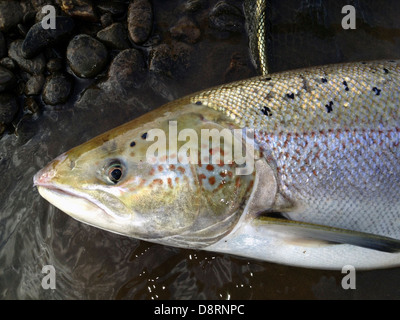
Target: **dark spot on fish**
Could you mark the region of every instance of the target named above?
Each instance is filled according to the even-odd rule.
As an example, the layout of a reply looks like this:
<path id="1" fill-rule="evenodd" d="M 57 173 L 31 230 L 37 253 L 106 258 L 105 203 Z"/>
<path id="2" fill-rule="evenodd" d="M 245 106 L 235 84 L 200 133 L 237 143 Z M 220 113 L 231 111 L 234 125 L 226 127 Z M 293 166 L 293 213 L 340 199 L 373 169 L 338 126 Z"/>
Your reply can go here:
<path id="1" fill-rule="evenodd" d="M 333 107 L 332 109 L 333 105 L 333 101 L 330 101 L 329 104 L 325 105 L 326 109 L 327 109 L 327 113 L 329 113 L 333 111 Z"/>
<path id="2" fill-rule="evenodd" d="M 389 73 L 388 69 L 384 68 L 383 69 L 385 73 L 385 74 Z"/>
<path id="3" fill-rule="evenodd" d="M 267 77 L 262 80 L 266 81 L 270 81 L 271 79 L 271 77 Z"/>
<path id="4" fill-rule="evenodd" d="M 141 138 L 145 140 L 147 137 L 147 132 L 145 133 L 143 133 L 141 137 Z"/>
<path id="5" fill-rule="evenodd" d="M 268 107 L 264 106 L 263 107 L 261 110 L 264 115 L 268 116 L 272 116 L 272 112 L 271 111 Z"/>
<path id="6" fill-rule="evenodd" d="M 366 62 L 364 61 L 362 61 L 361 64 L 366 64 Z"/>
<path id="7" fill-rule="evenodd" d="M 291 99 L 294 99 L 294 94 L 292 93 L 288 94 L 287 93 L 287 97 Z"/>
<path id="8" fill-rule="evenodd" d="M 343 85 L 345 86 L 345 91 L 349 91 L 348 85 L 346 81 L 343 81 Z"/>
<path id="9" fill-rule="evenodd" d="M 327 83 L 327 79 L 325 78 L 321 78 L 322 83 Z"/>
<path id="10" fill-rule="evenodd" d="M 70 162 L 70 169 L 72 170 L 75 166 L 75 162 L 76 161 L 72 160 Z M 0 159 L 1 161 L 1 157 Z"/>
<path id="11" fill-rule="evenodd" d="M 380 95 L 381 90 L 376 87 L 374 87 L 373 86 L 372 91 L 374 91 L 376 95 Z"/>
<path id="12" fill-rule="evenodd" d="M 134 147 L 136 144 L 135 140 L 134 142 L 133 140 L 130 144 L 131 147 Z"/>
<path id="13" fill-rule="evenodd" d="M 200 101 L 198 101 L 194 104 L 198 105 L 202 105 L 202 102 Z"/>

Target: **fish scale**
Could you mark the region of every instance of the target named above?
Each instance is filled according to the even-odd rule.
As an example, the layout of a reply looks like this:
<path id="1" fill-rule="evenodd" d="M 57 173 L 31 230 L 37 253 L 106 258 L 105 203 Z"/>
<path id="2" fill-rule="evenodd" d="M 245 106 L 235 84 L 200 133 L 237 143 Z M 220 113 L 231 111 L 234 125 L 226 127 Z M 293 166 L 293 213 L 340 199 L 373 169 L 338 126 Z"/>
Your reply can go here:
<path id="1" fill-rule="evenodd" d="M 400 203 L 398 195 L 400 188 L 400 126 L 399 109 L 400 61 L 375 61 L 323 66 L 273 74 L 222 86 L 192 96 L 191 102 L 197 101 L 227 115 L 240 126 L 255 129 L 255 142 L 275 171 L 280 195 L 290 204 L 290 210 L 278 207 L 272 209 L 282 211 L 290 219 L 388 236 L 400 239 Z"/>

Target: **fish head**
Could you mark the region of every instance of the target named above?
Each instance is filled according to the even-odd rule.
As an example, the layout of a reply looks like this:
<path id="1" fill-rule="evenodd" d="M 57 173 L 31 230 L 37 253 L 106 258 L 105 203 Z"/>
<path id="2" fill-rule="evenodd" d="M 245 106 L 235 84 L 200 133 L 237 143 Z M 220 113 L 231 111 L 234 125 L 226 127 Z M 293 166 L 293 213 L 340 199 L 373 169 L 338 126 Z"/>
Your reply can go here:
<path id="1" fill-rule="evenodd" d="M 40 194 L 51 203 L 77 220 L 102 229 L 136 238 L 179 247 L 203 247 L 218 240 L 233 229 L 241 215 L 254 185 L 255 173 L 252 169 L 244 174 L 240 171 L 247 163 L 237 160 L 234 154 L 235 145 L 241 145 L 241 155 L 250 153 L 251 147 L 246 148 L 245 137 L 237 134 L 240 130 L 232 120 L 211 108 L 191 103 L 173 103 L 149 113 L 97 137 L 59 156 L 36 174 L 33 180 Z M 217 135 L 216 139 L 203 136 L 211 132 Z"/>

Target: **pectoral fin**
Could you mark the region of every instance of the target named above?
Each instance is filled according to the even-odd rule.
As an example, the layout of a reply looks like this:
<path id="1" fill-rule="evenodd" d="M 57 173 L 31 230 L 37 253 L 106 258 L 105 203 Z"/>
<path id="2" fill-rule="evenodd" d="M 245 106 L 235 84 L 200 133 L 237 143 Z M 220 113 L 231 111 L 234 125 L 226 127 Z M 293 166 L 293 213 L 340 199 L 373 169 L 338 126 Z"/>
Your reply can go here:
<path id="1" fill-rule="evenodd" d="M 338 228 L 329 227 L 327 226 L 277 218 L 261 216 L 256 219 L 256 224 L 261 224 L 266 227 L 300 239 L 306 239 L 310 241 L 325 241 L 338 244 L 349 244 L 379 251 L 392 253 L 396 252 L 400 252 L 400 240 L 388 237 L 367 233 Z"/>

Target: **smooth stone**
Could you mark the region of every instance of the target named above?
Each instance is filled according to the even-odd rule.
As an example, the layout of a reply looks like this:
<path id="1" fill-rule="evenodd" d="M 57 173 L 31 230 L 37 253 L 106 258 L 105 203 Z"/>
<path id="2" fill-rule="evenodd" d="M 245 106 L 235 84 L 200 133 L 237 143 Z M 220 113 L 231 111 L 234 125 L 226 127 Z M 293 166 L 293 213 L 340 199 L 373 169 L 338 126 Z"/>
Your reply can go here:
<path id="1" fill-rule="evenodd" d="M 110 26 L 113 22 L 112 14 L 108 13 L 106 13 L 104 14 L 100 17 L 100 19 L 101 24 L 104 28 Z"/>
<path id="2" fill-rule="evenodd" d="M 110 66 L 106 83 L 109 89 L 119 89 L 124 92 L 128 91 L 132 88 L 140 88 L 143 84 L 146 78 L 147 73 L 144 58 L 141 52 L 136 49 L 127 49 L 120 52 L 113 60 Z"/>
<path id="3" fill-rule="evenodd" d="M 236 7 L 231 5 L 224 1 L 220 1 L 213 7 L 209 15 L 210 26 L 215 29 L 219 31 L 238 32 L 242 31 L 244 27 L 244 16 L 240 9 Z"/>
<path id="4" fill-rule="evenodd" d="M 121 50 L 126 49 L 130 47 L 130 43 L 128 39 L 128 35 L 126 30 L 122 24 L 120 23 L 115 23 L 107 27 L 97 33 L 97 38 L 102 41 L 105 45 L 109 46 L 109 47 Z"/>
<path id="5" fill-rule="evenodd" d="M 44 102 L 49 105 L 56 105 L 65 103 L 70 95 L 72 90 L 72 82 L 68 76 L 60 73 L 61 74 L 55 74 L 48 76 L 44 85 L 42 96 Z"/>
<path id="6" fill-rule="evenodd" d="M 15 84 L 16 80 L 14 74 L 9 70 L 5 68 L 0 66 L 0 92 L 2 92 L 6 90 L 11 89 L 14 84 Z"/>
<path id="7" fill-rule="evenodd" d="M 16 1 L 0 1 L 0 31 L 6 31 L 18 25 L 18 23 L 22 20 L 23 16 L 23 11 L 21 5 Z"/>
<path id="8" fill-rule="evenodd" d="M 79 18 L 90 21 L 97 21 L 98 19 L 97 15 L 95 14 L 93 6 L 92 1 L 86 0 L 61 0 L 61 8 L 64 12 L 73 17 Z"/>
<path id="9" fill-rule="evenodd" d="M 183 73 L 190 67 L 191 63 L 191 55 L 193 48 L 187 44 L 180 42 L 172 42 L 171 45 L 166 44 L 162 44 L 154 48 L 150 53 L 150 64 L 149 68 L 152 72 L 166 75 L 173 78 L 178 77 Z"/>
<path id="10" fill-rule="evenodd" d="M 41 75 L 33 75 L 27 82 L 25 86 L 25 90 L 24 91 L 25 95 L 29 96 L 32 95 L 36 95 L 40 94 L 41 91 L 45 82 L 45 78 L 44 75 L 40 74 Z"/>
<path id="11" fill-rule="evenodd" d="M 152 28 L 153 20 L 153 16 L 152 7 L 149 1 L 145 0 L 136 0 L 130 4 L 128 8 L 128 15 L 127 19 L 129 36 L 132 41 L 137 44 L 141 44 L 145 42 L 149 38 Z"/>
<path id="12" fill-rule="evenodd" d="M 183 9 L 182 11 L 189 13 L 193 13 L 205 7 L 205 1 L 203 0 L 189 0 L 183 5 Z"/>
<path id="13" fill-rule="evenodd" d="M 185 42 L 193 44 L 197 42 L 199 39 L 201 34 L 200 30 L 196 25 L 191 19 L 187 17 L 183 17 L 172 27 L 170 29 L 171 36 L 176 39 Z"/>
<path id="14" fill-rule="evenodd" d="M 70 67 L 73 72 L 79 77 L 86 78 L 90 78 L 95 76 L 103 70 L 107 63 L 108 52 L 105 46 L 99 41 L 85 34 L 81 34 L 74 37 L 70 42 L 67 49 L 67 60 Z"/>
<path id="15" fill-rule="evenodd" d="M 63 60 L 60 58 L 51 58 L 47 63 L 46 67 L 49 72 L 52 73 L 59 71 L 63 68 Z"/>
<path id="16" fill-rule="evenodd" d="M 9 93 L 0 93 L 0 123 L 5 123 L 3 124 L 11 123 L 18 111 L 18 105 L 15 96 Z"/>
<path id="17" fill-rule="evenodd" d="M 8 52 L 9 57 L 13 59 L 18 65 L 21 69 L 31 74 L 38 74 L 43 73 L 46 65 L 46 61 L 43 54 L 38 55 L 32 59 L 25 59 L 22 54 L 22 48 L 23 40 L 14 40 L 10 45 Z"/>
<path id="18" fill-rule="evenodd" d="M 24 58 L 31 58 L 38 54 L 42 49 L 55 43 L 61 39 L 65 36 L 71 33 L 75 25 L 73 19 L 69 17 L 58 16 L 55 21 L 56 21 L 56 29 L 44 29 L 42 26 L 41 21 L 33 25 L 28 32 L 23 42 L 22 49 L 22 53 Z"/>

